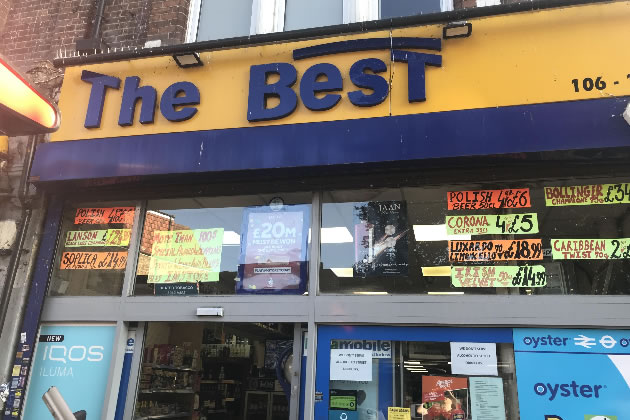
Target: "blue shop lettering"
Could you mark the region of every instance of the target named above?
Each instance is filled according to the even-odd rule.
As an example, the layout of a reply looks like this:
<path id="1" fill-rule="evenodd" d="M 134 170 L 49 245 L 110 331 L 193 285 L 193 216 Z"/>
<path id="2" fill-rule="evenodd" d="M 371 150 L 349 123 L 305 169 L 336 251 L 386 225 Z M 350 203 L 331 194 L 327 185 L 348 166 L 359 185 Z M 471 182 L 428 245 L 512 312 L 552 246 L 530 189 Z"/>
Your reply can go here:
<path id="1" fill-rule="evenodd" d="M 566 346 L 568 338 L 562 337 L 554 337 L 550 335 L 546 336 L 541 336 L 523 337 L 523 343 L 528 346 L 533 346 L 533 348 L 537 348 L 540 346 Z"/>
<path id="2" fill-rule="evenodd" d="M 571 383 L 557 384 L 544 383 L 540 382 L 534 385 L 534 392 L 540 396 L 548 396 L 549 401 L 553 401 L 557 397 L 568 397 L 600 398 L 600 390 L 606 386 L 600 385 L 578 385 L 574 379 Z"/>
<path id="3" fill-rule="evenodd" d="M 408 63 L 408 102 L 421 102 L 426 100 L 425 81 L 425 69 L 427 65 L 441 67 L 442 63 L 441 55 L 399 50 L 395 48 L 422 48 L 441 51 L 441 40 L 433 38 L 413 38 L 397 37 L 395 38 L 374 38 L 335 42 L 294 50 L 293 55 L 296 60 L 340 53 L 384 49 L 390 50 L 392 62 Z M 298 76 L 296 68 L 292 64 L 279 62 L 267 64 L 250 66 L 250 76 L 247 118 L 249 122 L 276 120 L 286 117 L 295 111 L 299 101 L 298 96 L 293 87 L 297 82 Z M 338 104 L 342 97 L 338 92 L 343 91 L 343 78 L 339 69 L 335 65 L 328 63 L 320 63 L 312 66 L 305 71 L 299 84 L 299 97 L 306 108 L 313 111 L 329 110 Z M 384 102 L 389 93 L 389 82 L 379 74 L 388 70 L 385 62 L 376 58 L 365 58 L 354 63 L 349 70 L 349 78 L 353 85 L 360 89 L 351 91 L 347 95 L 350 102 L 357 107 L 370 107 Z M 271 109 L 267 107 L 268 98 L 276 98 L 280 103 Z M 267 83 L 272 75 L 278 78 L 274 83 Z M 369 94 L 364 93 L 361 89 L 371 90 Z"/>
<path id="4" fill-rule="evenodd" d="M 140 86 L 140 77 L 132 76 L 125 79 L 118 122 L 120 126 L 132 126 L 137 102 L 141 100 L 141 107 L 139 120 L 141 124 L 150 124 L 154 122 L 155 111 L 157 103 L 157 93 L 155 88 L 148 85 Z M 183 81 L 174 83 L 164 90 L 160 100 L 160 111 L 167 120 L 177 122 L 188 120 L 196 114 L 197 108 L 189 106 L 200 104 L 200 94 L 198 89 L 192 82 Z M 119 90 L 121 82 L 120 78 L 84 70 L 81 77 L 82 80 L 92 85 L 84 124 L 85 128 L 96 128 L 100 127 L 105 99 L 108 88 Z"/>

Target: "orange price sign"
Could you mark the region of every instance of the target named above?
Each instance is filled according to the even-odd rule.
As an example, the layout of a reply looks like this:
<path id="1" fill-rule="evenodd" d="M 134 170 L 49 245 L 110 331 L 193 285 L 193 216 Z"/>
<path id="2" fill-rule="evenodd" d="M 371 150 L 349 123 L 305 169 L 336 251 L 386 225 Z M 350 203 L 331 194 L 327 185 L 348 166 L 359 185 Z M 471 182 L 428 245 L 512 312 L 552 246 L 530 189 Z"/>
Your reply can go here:
<path id="1" fill-rule="evenodd" d="M 126 268 L 127 256 L 127 252 L 64 252 L 61 258 L 60 269 L 65 270 L 87 269 L 96 270 L 117 270 Z"/>
<path id="2" fill-rule="evenodd" d="M 520 189 L 485 190 L 467 191 L 455 191 L 447 193 L 448 205 L 448 210 L 469 210 L 490 209 L 513 208 L 520 208 L 531 207 L 531 201 L 529 188 L 524 188 Z"/>
<path id="3" fill-rule="evenodd" d="M 78 208 L 75 217 L 74 224 L 78 225 L 85 224 L 132 224 L 134 219 L 135 207 L 114 207 L 112 208 Z"/>
<path id="4" fill-rule="evenodd" d="M 525 240 L 493 240 L 471 241 L 449 241 L 449 260 L 455 262 L 478 261 L 499 261 L 522 260 L 539 260 L 543 259 L 541 239 L 529 239 Z"/>

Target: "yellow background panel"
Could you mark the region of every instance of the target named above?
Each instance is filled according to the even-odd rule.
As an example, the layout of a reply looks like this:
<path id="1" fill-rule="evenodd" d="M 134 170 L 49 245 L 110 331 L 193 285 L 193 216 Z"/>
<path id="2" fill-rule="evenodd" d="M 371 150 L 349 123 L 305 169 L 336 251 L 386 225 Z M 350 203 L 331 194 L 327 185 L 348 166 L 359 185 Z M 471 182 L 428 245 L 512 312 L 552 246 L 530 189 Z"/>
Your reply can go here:
<path id="1" fill-rule="evenodd" d="M 422 52 L 442 55 L 442 67 L 426 67 L 426 102 L 408 103 L 408 75 L 406 63 L 390 63 L 390 51 L 370 51 L 340 54 L 293 61 L 292 54 L 294 49 L 341 40 L 390 36 L 390 31 L 382 31 L 288 43 L 202 53 L 203 66 L 185 69 L 177 67 L 172 57 L 159 57 L 67 68 L 59 105 L 63 118 L 60 130 L 52 136 L 52 141 L 59 141 L 176 132 L 329 121 L 492 107 L 588 99 L 612 95 L 617 96 L 630 95 L 630 50 L 622 43 L 630 37 L 630 2 L 624 1 L 545 10 L 473 19 L 472 37 L 442 40 L 442 52 L 423 50 Z M 312 64 L 327 62 L 339 67 L 344 80 L 342 98 L 338 105 L 327 111 L 309 111 L 300 102 L 294 113 L 282 119 L 266 122 L 251 123 L 247 121 L 247 107 L 250 65 L 288 62 L 297 68 L 298 80 L 293 88 L 298 94 L 301 77 Z M 389 73 L 380 74 L 390 79 L 392 91 L 384 103 L 373 107 L 355 107 L 348 100 L 347 93 L 358 89 L 349 81 L 348 70 L 358 59 L 377 57 L 389 65 Z M 155 87 L 159 95 L 154 124 L 142 125 L 137 121 L 141 106 L 137 106 L 134 126 L 122 127 L 117 124 L 124 82 L 127 76 L 140 76 L 141 84 Z M 159 97 L 168 86 L 179 81 L 191 81 L 199 88 L 201 99 L 197 114 L 190 120 L 182 122 L 169 122 L 159 112 Z M 88 129 L 83 127 L 91 85 L 80 79 L 83 69 L 122 78 L 120 90 L 108 89 L 100 128 Z M 391 36 L 441 37 L 442 24 L 393 30 Z M 605 90 L 584 91 L 581 84 L 585 77 L 595 80 L 599 75 L 608 84 Z M 579 79 L 580 91 L 575 92 L 571 79 Z"/>

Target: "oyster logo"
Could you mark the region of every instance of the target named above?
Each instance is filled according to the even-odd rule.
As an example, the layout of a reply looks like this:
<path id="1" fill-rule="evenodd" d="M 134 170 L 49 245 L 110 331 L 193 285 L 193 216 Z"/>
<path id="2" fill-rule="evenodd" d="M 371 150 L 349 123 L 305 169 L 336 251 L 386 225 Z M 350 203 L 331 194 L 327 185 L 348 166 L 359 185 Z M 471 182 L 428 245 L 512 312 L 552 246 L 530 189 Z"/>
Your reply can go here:
<path id="1" fill-rule="evenodd" d="M 586 398 L 600 398 L 600 391 L 607 387 L 603 385 L 578 385 L 575 380 L 574 380 L 569 383 L 559 384 L 552 384 L 539 382 L 534 385 L 534 392 L 538 395 L 547 397 L 551 401 L 555 400 L 558 397 L 573 397 L 577 398 L 581 397 Z"/>

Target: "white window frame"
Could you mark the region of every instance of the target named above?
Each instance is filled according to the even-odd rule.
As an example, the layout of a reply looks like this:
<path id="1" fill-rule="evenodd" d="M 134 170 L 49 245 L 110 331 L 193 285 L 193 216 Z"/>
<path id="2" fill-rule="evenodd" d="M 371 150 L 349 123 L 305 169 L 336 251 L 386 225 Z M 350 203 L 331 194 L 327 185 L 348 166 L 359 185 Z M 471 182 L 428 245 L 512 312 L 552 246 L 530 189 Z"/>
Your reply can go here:
<path id="1" fill-rule="evenodd" d="M 185 43 L 189 43 L 196 42 L 197 38 L 198 28 L 200 17 L 201 8 L 201 4 L 202 0 L 190 0 L 188 15 L 187 30 L 186 32 Z"/>
<path id="2" fill-rule="evenodd" d="M 440 9 L 442 12 L 453 11 L 454 9 L 453 0 L 440 0 Z"/>
<path id="3" fill-rule="evenodd" d="M 483 7 L 499 5 L 501 4 L 501 1 L 499 0 L 476 0 L 476 6 L 479 7 Z"/>
<path id="4" fill-rule="evenodd" d="M 380 0 L 343 0 L 343 24 L 375 20 L 380 19 Z"/>
<path id="5" fill-rule="evenodd" d="M 284 31 L 285 11 L 286 0 L 253 0 L 252 9 L 252 13 L 250 31 L 250 35 L 278 32 Z"/>

